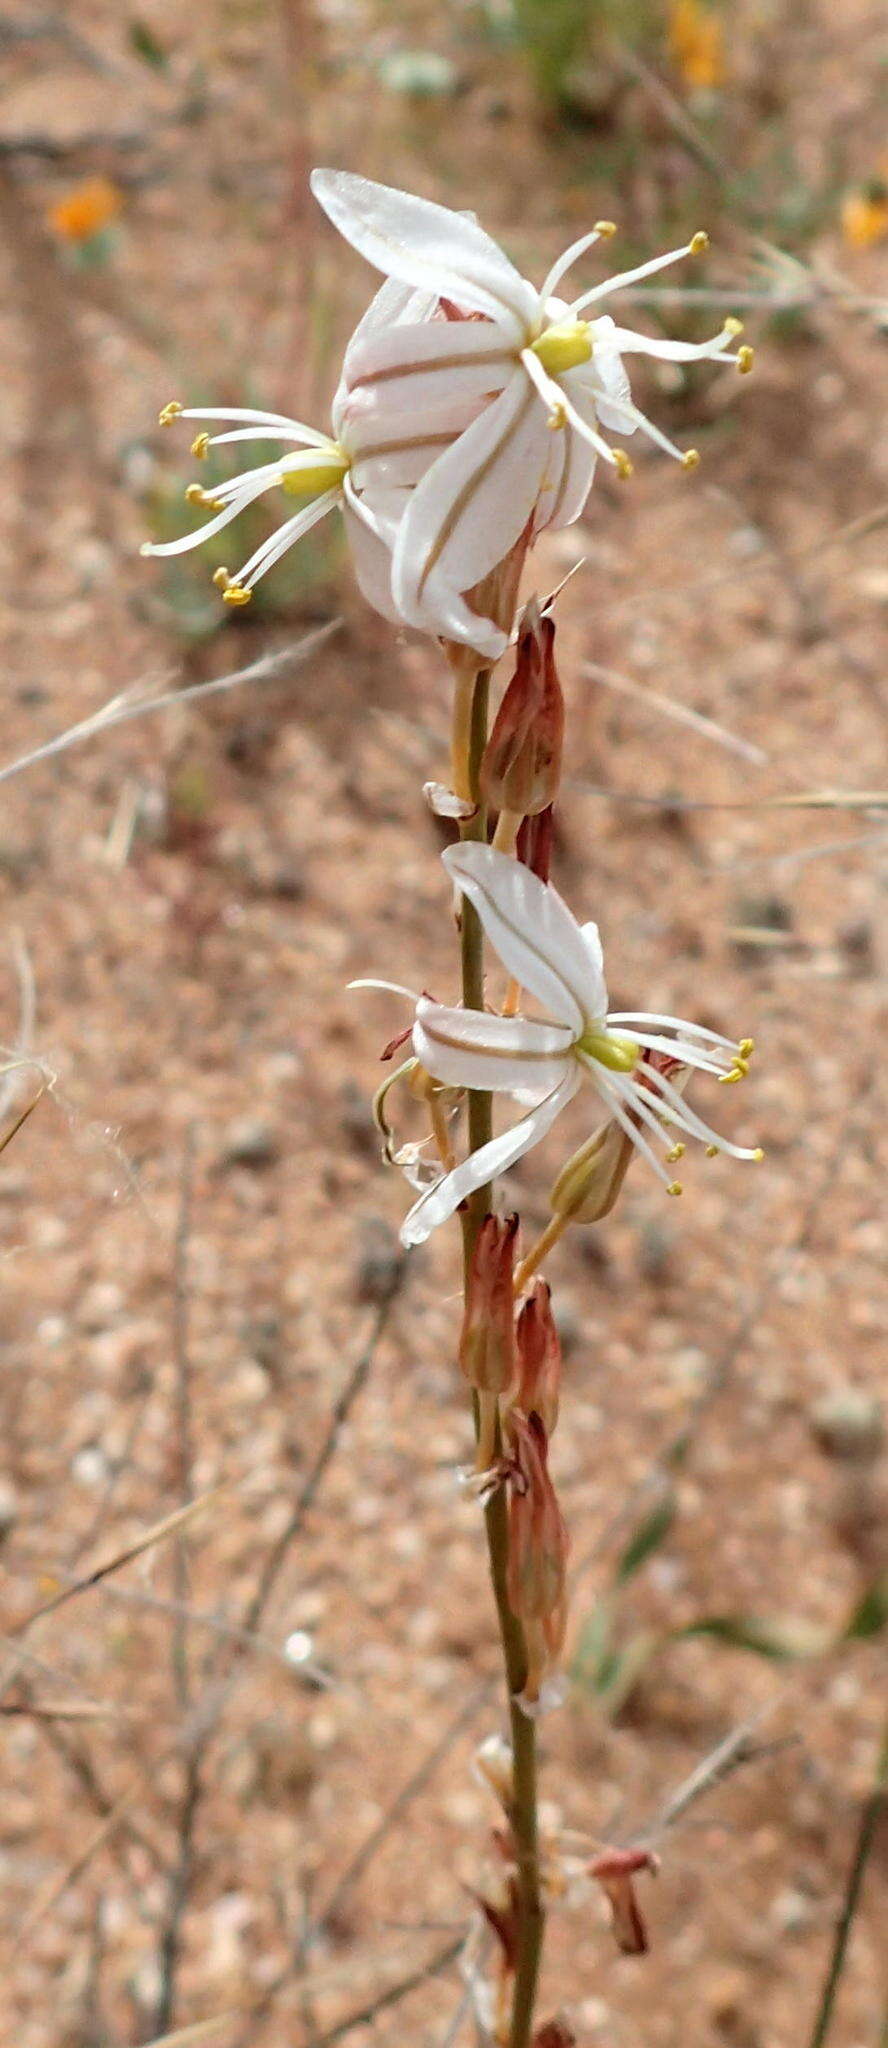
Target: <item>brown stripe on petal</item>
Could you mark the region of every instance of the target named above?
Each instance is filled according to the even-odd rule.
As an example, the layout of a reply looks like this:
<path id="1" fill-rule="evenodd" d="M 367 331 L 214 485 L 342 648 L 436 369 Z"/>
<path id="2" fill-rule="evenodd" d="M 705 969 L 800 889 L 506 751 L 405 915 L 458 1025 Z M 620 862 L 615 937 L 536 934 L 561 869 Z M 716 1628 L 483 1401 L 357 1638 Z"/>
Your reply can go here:
<path id="1" fill-rule="evenodd" d="M 454 501 L 439 533 L 436 543 L 431 549 L 418 584 L 417 595 L 422 598 L 427 581 L 456 527 L 462 514 L 504 451 L 514 439 L 531 406 L 539 402 L 535 389 L 531 386 L 515 418 L 506 428 L 498 441 L 473 476 L 469 478 Z"/>

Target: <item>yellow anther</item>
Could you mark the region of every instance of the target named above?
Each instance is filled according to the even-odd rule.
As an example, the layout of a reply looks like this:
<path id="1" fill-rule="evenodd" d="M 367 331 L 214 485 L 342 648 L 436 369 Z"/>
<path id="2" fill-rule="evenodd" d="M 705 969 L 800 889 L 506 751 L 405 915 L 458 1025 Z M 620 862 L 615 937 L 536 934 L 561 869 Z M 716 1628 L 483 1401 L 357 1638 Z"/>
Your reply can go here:
<path id="1" fill-rule="evenodd" d="M 691 240 L 689 247 L 689 253 L 696 256 L 705 252 L 710 246 L 708 233 L 702 230 L 695 233 Z"/>
<path id="2" fill-rule="evenodd" d="M 724 322 L 724 329 L 727 335 L 737 338 L 744 330 L 744 324 L 740 319 L 735 316 L 728 316 Z"/>
<path id="3" fill-rule="evenodd" d="M 613 454 L 617 475 L 620 480 L 629 480 L 634 473 L 634 467 L 629 457 L 623 449 L 614 449 Z"/>
<path id="4" fill-rule="evenodd" d="M 699 451 L 692 447 L 685 451 L 681 458 L 681 466 L 684 470 L 689 472 L 695 470 L 699 467 L 701 459 Z"/>
<path id="5" fill-rule="evenodd" d="M 749 344 L 745 344 L 738 350 L 737 365 L 740 374 L 749 374 L 753 368 L 755 357 L 754 349 Z"/>
<path id="6" fill-rule="evenodd" d="M 609 220 L 598 220 L 594 225 L 594 231 L 603 238 L 608 239 L 615 235 L 617 231 L 617 224 Z"/>
<path id="7" fill-rule="evenodd" d="M 685 1155 L 686 1149 L 685 1143 L 677 1142 L 667 1154 L 666 1157 L 668 1163 L 676 1163 Z"/>
<path id="8" fill-rule="evenodd" d="M 756 1147 L 754 1150 L 752 1155 L 754 1163 L 758 1163 L 762 1161 L 765 1155 L 763 1147 Z"/>
<path id="9" fill-rule="evenodd" d="M 181 403 L 173 400 L 168 402 L 159 413 L 158 420 L 159 425 L 164 426 L 172 424 L 182 413 L 184 409 Z"/>
<path id="10" fill-rule="evenodd" d="M 234 607 L 241 607 L 246 605 L 251 601 L 252 591 L 233 581 L 229 581 L 222 593 L 223 602 Z"/>
<path id="11" fill-rule="evenodd" d="M 743 1039 L 739 1042 L 738 1049 L 739 1055 L 743 1058 L 748 1060 L 752 1055 L 755 1049 L 755 1043 L 752 1038 L 748 1037 Z"/>
<path id="12" fill-rule="evenodd" d="M 716 1144 L 708 1144 L 705 1149 L 705 1156 L 708 1158 L 713 1158 L 718 1156 L 719 1148 Z"/>
<path id="13" fill-rule="evenodd" d="M 214 496 L 197 483 L 193 483 L 185 489 L 185 500 L 192 505 L 197 505 L 214 512 L 224 509 L 224 502 Z"/>
<path id="14" fill-rule="evenodd" d="M 683 1193 L 683 1186 L 680 1182 L 674 1181 L 668 1185 L 667 1192 L 670 1196 L 677 1197 Z"/>
<path id="15" fill-rule="evenodd" d="M 227 568 L 221 565 L 213 574 L 212 581 L 216 588 L 224 592 L 228 587 L 231 580 Z"/>
<path id="16" fill-rule="evenodd" d="M 724 1085 L 736 1084 L 741 1081 L 747 1076 L 749 1069 L 748 1060 L 739 1055 L 734 1058 L 730 1072 L 717 1077 L 719 1084 Z"/>
<path id="17" fill-rule="evenodd" d="M 567 424 L 567 414 L 563 403 L 557 403 L 548 415 L 547 424 L 550 430 L 554 431 L 563 430 Z"/>
<path id="18" fill-rule="evenodd" d="M 190 451 L 195 458 L 202 459 L 206 458 L 210 438 L 208 432 L 201 432 L 193 440 Z"/>

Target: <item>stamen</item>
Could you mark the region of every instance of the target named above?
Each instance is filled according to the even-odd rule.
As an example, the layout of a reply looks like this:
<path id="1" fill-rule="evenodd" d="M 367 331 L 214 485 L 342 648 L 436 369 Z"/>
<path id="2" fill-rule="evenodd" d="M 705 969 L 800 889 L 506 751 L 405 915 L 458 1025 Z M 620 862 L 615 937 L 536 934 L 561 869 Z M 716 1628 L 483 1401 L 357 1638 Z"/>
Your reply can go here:
<path id="1" fill-rule="evenodd" d="M 614 448 L 613 454 L 617 475 L 620 480 L 627 481 L 634 475 L 634 466 L 625 450 L 621 448 Z"/>
<path id="2" fill-rule="evenodd" d="M 701 459 L 699 451 L 692 447 L 685 451 L 680 458 L 681 468 L 686 471 L 692 471 L 699 467 Z"/>
<path id="3" fill-rule="evenodd" d="M 754 367 L 755 353 L 753 348 L 749 345 L 743 345 L 737 353 L 737 365 L 740 375 L 749 374 Z"/>
<path id="4" fill-rule="evenodd" d="M 666 1171 L 650 1144 L 626 1110 L 622 1091 L 619 1082 L 606 1076 L 597 1065 L 594 1069 L 596 1086 L 614 1117 L 633 1144 L 647 1159 L 657 1176 L 669 1190 L 670 1185 Z"/>
<path id="5" fill-rule="evenodd" d="M 676 1163 L 686 1154 L 686 1147 L 682 1142 L 677 1142 L 666 1155 L 667 1163 Z"/>
<path id="6" fill-rule="evenodd" d="M 184 408 L 180 402 L 171 399 L 161 410 L 158 417 L 158 424 L 165 427 L 172 424 L 184 412 Z"/>
<path id="7" fill-rule="evenodd" d="M 613 293 L 658 272 L 690 255 L 700 254 L 708 245 L 708 238 L 701 230 L 688 244 L 617 275 L 605 281 L 573 302 L 570 308 L 571 315 L 576 316 L 592 304 Z"/>
<path id="8" fill-rule="evenodd" d="M 250 603 L 252 595 L 251 590 L 246 588 L 238 582 L 230 580 L 222 592 L 223 602 L 233 607 L 242 607 Z"/>
<path id="9" fill-rule="evenodd" d="M 580 238 L 568 247 L 553 265 L 544 281 L 540 294 L 540 303 L 543 309 L 558 285 L 566 274 L 586 251 L 597 243 L 599 239 L 608 238 L 616 231 L 615 224 L 607 221 L 596 222 L 592 231 Z"/>
<path id="10" fill-rule="evenodd" d="M 205 459 L 210 442 L 210 435 L 204 431 L 197 435 L 191 444 L 190 453 L 197 459 Z"/>

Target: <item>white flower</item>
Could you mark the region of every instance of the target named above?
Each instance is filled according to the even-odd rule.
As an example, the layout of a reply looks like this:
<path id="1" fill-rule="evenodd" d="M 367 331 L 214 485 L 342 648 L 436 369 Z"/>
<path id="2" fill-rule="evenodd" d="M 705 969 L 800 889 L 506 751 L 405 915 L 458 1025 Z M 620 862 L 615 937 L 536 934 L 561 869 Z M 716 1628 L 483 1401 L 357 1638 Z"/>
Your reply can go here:
<path id="1" fill-rule="evenodd" d="M 440 1179 L 411 1209 L 400 1233 L 405 1244 L 419 1244 L 473 1192 L 512 1166 L 545 1134 L 580 1087 L 590 1082 L 610 1118 L 619 1125 L 672 1193 L 680 1191 L 653 1147 L 661 1143 L 668 1159 L 682 1155 L 677 1135 L 699 1139 L 708 1147 L 742 1159 L 760 1159 L 761 1152 L 733 1144 L 716 1133 L 686 1105 L 670 1077 L 642 1056 L 647 1049 L 724 1081 L 738 1080 L 746 1073 L 751 1041 L 733 1042 L 715 1032 L 670 1016 L 641 1013 L 608 1014 L 601 945 L 596 924 L 579 925 L 557 892 L 520 863 L 485 845 L 469 843 L 448 849 L 442 857 L 450 877 L 477 912 L 487 936 L 507 971 L 546 1011 L 544 1020 L 445 1007 L 423 997 L 417 1000 L 413 1049 L 426 1071 L 445 1085 L 509 1093 L 533 1104 L 527 1115 Z"/>
<path id="2" fill-rule="evenodd" d="M 178 419 L 225 424 L 227 431 L 213 435 L 201 430 L 191 445 L 195 458 L 204 459 L 210 447 L 260 440 L 279 444 L 284 451 L 274 459 L 248 469 L 208 492 L 196 483 L 189 486 L 185 498 L 213 514 L 201 527 L 170 542 L 143 544 L 142 555 L 174 556 L 203 545 L 232 522 L 258 498 L 279 487 L 298 507 L 233 575 L 221 567 L 214 578 L 228 605 L 246 605 L 255 586 L 293 545 L 336 506 L 341 507 L 358 583 L 371 605 L 396 623 L 402 623 L 391 593 L 391 549 L 411 487 L 474 415 L 475 405 L 455 397 L 414 408 L 397 421 L 378 422 L 347 406 L 348 390 L 341 382 L 332 407 L 332 435 L 326 435 L 287 416 L 244 408 L 189 408 L 172 401 L 159 415 L 164 426 Z M 377 294 L 351 340 L 354 347 L 377 331 L 390 336 L 406 320 L 409 335 L 403 358 L 409 362 L 411 346 L 422 351 L 423 322 L 435 313 L 437 298 L 388 280 Z"/>
<path id="3" fill-rule="evenodd" d="M 314 194 L 340 232 L 377 270 L 436 297 L 452 318 L 427 322 L 420 337 L 409 336 L 406 323 L 389 332 L 380 325 L 355 337 L 347 352 L 343 381 L 349 395 L 345 417 L 374 416 L 382 430 L 430 407 L 471 402 L 478 415 L 418 481 L 400 526 L 393 553 L 392 585 L 396 607 L 405 620 L 426 628 L 435 591 L 449 594 L 441 630 L 496 658 L 506 637 L 490 624 L 482 646 L 477 619 L 461 601 L 461 594 L 477 584 L 504 559 L 526 529 L 568 525 L 582 511 L 598 454 L 624 475 L 632 468 L 623 450 L 612 448 L 600 428 L 629 435 L 640 427 L 688 468 L 697 464 L 696 450 L 681 452 L 634 406 L 622 356 L 634 351 L 677 362 L 707 357 L 751 366 L 752 350 L 731 348 L 741 325 L 730 319 L 712 340 L 698 345 L 647 339 L 601 315 L 580 317 L 612 292 L 706 246 L 706 236 L 696 234 L 686 246 L 607 280 L 569 303 L 555 296 L 556 286 L 581 255 L 614 228 L 604 221 L 566 250 L 537 292 L 472 217 L 345 173 L 316 169 L 311 180 Z"/>

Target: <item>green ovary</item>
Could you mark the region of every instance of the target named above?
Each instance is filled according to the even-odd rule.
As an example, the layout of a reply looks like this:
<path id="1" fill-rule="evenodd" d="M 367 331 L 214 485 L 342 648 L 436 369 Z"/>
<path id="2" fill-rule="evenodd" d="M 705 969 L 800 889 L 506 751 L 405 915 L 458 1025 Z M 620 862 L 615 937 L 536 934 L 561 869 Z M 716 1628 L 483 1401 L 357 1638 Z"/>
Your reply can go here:
<path id="1" fill-rule="evenodd" d="M 281 486 L 288 495 L 299 498 L 310 499 L 340 485 L 350 465 L 350 457 L 332 447 L 328 450 L 319 450 L 317 463 L 284 472 L 281 477 Z"/>
<path id="2" fill-rule="evenodd" d="M 632 1073 L 640 1056 L 640 1048 L 630 1037 L 591 1026 L 578 1042 L 577 1050 L 607 1068 L 619 1073 Z"/>
<path id="3" fill-rule="evenodd" d="M 550 327 L 532 345 L 532 350 L 548 374 L 556 376 L 590 361 L 593 351 L 593 339 L 590 322 L 574 320 Z"/>

